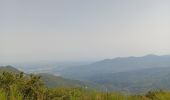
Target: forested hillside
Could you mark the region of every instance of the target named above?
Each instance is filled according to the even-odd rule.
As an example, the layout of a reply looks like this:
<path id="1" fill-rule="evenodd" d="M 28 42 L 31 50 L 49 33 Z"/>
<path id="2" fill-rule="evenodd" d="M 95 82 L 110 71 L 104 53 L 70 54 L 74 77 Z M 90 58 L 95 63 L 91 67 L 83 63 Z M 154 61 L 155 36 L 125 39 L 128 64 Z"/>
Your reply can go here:
<path id="1" fill-rule="evenodd" d="M 170 90 L 170 67 L 166 67 L 164 68 L 150 68 L 138 70 L 124 72 L 120 72 L 116 73 L 100 75 L 92 77 L 91 76 L 88 80 L 93 82 L 96 83 L 101 84 L 106 86 L 104 87 L 111 91 L 113 90 L 124 91 L 132 93 L 143 93 L 149 91 L 149 90 L 162 89 Z"/>
<path id="2" fill-rule="evenodd" d="M 37 72 L 37 75 L 41 77 L 41 79 L 47 87 L 51 88 L 54 87 L 70 87 L 74 88 L 81 87 L 91 88 L 101 90 L 99 85 L 92 83 L 88 82 L 84 82 L 77 80 L 73 80 L 61 77 L 62 76 L 56 76 L 51 74 L 45 73 L 40 73 L 38 74 Z M 11 66 L 1 66 L 0 69 L 0 73 L 4 72 L 8 72 L 12 73 L 17 74 L 21 73 L 21 71 Z M 28 76 L 28 74 L 26 73 L 23 74 L 26 76 Z"/>
<path id="3" fill-rule="evenodd" d="M 0 100 L 169 100 L 170 98 L 170 92 L 166 92 L 161 90 L 157 91 L 149 92 L 147 94 L 143 95 L 129 95 L 123 94 L 116 92 L 99 92 L 82 88 L 48 88 L 46 87 L 41 79 L 41 77 L 34 75 L 29 75 L 25 76 L 24 73 L 15 74 L 10 72 L 2 72 L 0 75 Z"/>

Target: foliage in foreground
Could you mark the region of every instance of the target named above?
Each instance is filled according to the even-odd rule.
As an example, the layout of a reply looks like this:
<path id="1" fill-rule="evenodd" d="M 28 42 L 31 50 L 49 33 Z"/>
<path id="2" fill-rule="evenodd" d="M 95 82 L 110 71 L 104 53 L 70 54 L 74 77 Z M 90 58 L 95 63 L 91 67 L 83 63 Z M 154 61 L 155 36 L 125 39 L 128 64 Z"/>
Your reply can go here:
<path id="1" fill-rule="evenodd" d="M 44 85 L 39 76 L 33 75 L 29 75 L 29 76 L 22 73 L 18 74 L 14 74 L 6 72 L 2 72 L 4 73 L 0 74 L 0 100 L 170 100 L 170 92 L 166 92 L 161 90 L 157 91 L 149 92 L 145 95 L 126 95 L 119 93 L 116 92 L 112 93 L 100 92 L 91 90 L 87 90 L 82 88 L 48 88 Z"/>

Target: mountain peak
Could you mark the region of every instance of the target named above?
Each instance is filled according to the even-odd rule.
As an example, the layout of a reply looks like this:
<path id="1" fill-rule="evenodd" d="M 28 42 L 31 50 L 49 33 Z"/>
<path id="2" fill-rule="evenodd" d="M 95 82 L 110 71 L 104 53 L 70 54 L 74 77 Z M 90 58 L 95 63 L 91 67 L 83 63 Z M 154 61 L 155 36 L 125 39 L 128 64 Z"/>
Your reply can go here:
<path id="1" fill-rule="evenodd" d="M 149 54 L 145 56 L 143 57 L 158 57 L 158 55 L 153 54 Z"/>

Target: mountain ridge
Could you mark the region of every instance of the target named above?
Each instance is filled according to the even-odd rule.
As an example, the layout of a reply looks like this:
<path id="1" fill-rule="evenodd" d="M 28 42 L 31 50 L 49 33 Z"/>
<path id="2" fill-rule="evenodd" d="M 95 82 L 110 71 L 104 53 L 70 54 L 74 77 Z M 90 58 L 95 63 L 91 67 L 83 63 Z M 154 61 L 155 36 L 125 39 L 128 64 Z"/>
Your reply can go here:
<path id="1" fill-rule="evenodd" d="M 140 57 L 128 57 L 109 59 L 96 62 L 91 64 L 80 66 L 71 67 L 62 71 L 62 75 L 65 77 L 76 79 L 84 79 L 82 78 L 90 77 L 94 75 L 106 74 L 111 73 L 122 72 L 134 70 L 148 68 L 166 67 L 169 67 L 170 65 L 170 55 L 166 55 L 160 56 L 155 55 L 151 54 L 153 55 L 148 55 Z"/>

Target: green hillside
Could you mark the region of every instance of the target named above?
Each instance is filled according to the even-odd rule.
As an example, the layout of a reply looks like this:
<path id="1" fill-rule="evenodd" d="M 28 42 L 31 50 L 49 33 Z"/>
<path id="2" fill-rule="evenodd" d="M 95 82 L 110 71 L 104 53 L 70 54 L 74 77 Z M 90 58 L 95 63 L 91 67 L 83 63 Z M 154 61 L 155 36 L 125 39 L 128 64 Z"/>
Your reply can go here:
<path id="1" fill-rule="evenodd" d="M 105 85 L 107 89 L 112 91 L 113 90 L 117 90 L 126 92 L 137 93 L 141 93 L 149 91 L 149 90 L 162 89 L 170 90 L 170 67 L 165 67 L 167 68 L 150 68 L 146 69 L 138 70 L 123 72 L 108 74 L 100 75 L 89 78 L 88 80 L 93 82 L 96 83 L 100 84 Z"/>
<path id="2" fill-rule="evenodd" d="M 41 76 L 41 78 L 46 85 L 51 88 L 56 87 L 77 87 L 86 88 L 99 89 L 97 90 L 101 89 L 99 85 L 92 83 L 88 82 L 84 82 L 76 80 L 67 79 L 59 76 L 55 76 L 51 74 L 43 73 L 37 75 Z"/>
<path id="3" fill-rule="evenodd" d="M 41 77 L 41 79 L 47 86 L 51 88 L 54 87 L 70 87 L 68 88 L 72 87 L 76 87 L 87 88 L 100 89 L 100 86 L 96 84 L 87 82 L 83 82 L 76 80 L 66 79 L 62 77 L 58 76 L 55 76 L 51 74 L 43 73 L 39 73 L 41 74 L 36 74 Z M 1 66 L 0 69 L 1 74 L 2 72 L 6 72 L 19 73 L 22 72 L 17 69 L 11 66 Z M 28 75 L 27 73 L 26 75 Z"/>
<path id="4" fill-rule="evenodd" d="M 2 72 L 0 75 L 0 100 L 170 100 L 170 92 L 161 90 L 149 92 L 143 95 L 129 95 L 116 92 L 102 92 L 91 90 L 87 90 L 83 88 L 65 88 L 67 87 L 59 88 L 50 88 L 46 87 L 40 77 L 35 75 L 30 75 L 26 76 L 22 73 L 18 74 L 16 74 L 9 72 Z"/>
<path id="5" fill-rule="evenodd" d="M 76 87 L 88 89 L 93 89 L 103 91 L 116 91 L 132 93 L 138 94 L 145 93 L 148 91 L 152 90 L 163 89 L 170 90 L 170 68 L 168 67 L 164 67 L 166 68 L 150 68 L 146 69 L 138 70 L 123 72 L 114 73 L 108 74 L 103 74 L 95 75 L 87 79 L 89 81 L 82 81 L 64 78 L 60 76 L 55 76 L 51 74 L 43 73 L 38 74 L 36 75 L 41 76 L 41 80 L 45 83 L 47 87 L 51 88 L 58 87 L 63 87 L 72 88 Z M 4 67 L 0 67 L 0 72 L 2 73 L 3 71 L 16 73 L 20 73 L 20 71 L 11 66 L 2 66 Z M 27 73 L 26 76 L 28 75 Z"/>
<path id="6" fill-rule="evenodd" d="M 21 72 L 17 69 L 11 66 L 0 66 L 0 73 L 4 72 L 5 71 L 6 72 L 19 73 Z"/>
<path id="7" fill-rule="evenodd" d="M 74 86 L 80 87 L 86 85 L 82 83 L 83 82 L 68 79 L 65 79 L 59 76 L 55 76 L 50 74 L 44 73 L 40 73 L 42 74 L 37 74 L 41 76 L 41 78 L 45 83 L 46 84 L 50 87 L 60 87 L 58 86 L 65 87 L 76 87 Z"/>

